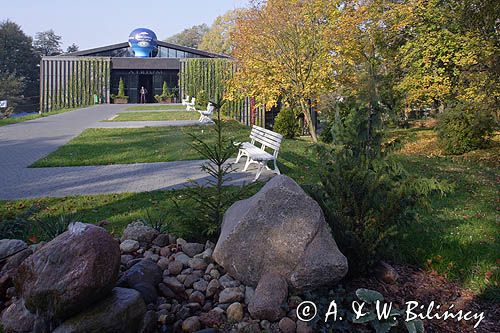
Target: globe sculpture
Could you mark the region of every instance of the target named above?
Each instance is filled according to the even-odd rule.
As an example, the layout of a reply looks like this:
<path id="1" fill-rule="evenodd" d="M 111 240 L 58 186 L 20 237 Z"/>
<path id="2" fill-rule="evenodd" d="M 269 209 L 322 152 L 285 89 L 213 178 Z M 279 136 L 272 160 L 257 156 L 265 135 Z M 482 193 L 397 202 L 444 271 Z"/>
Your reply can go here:
<path id="1" fill-rule="evenodd" d="M 152 53 L 157 47 L 157 36 L 152 30 L 144 28 L 138 28 L 131 32 L 129 36 L 129 44 L 133 51 L 136 57 L 141 58 L 145 58 L 150 57 Z"/>

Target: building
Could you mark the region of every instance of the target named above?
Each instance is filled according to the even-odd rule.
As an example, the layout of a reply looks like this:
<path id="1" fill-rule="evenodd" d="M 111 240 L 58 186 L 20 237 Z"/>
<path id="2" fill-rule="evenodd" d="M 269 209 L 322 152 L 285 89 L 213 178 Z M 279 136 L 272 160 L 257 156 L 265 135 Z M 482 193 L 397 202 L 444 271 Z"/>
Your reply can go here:
<path id="1" fill-rule="evenodd" d="M 117 95 L 120 78 L 124 80 L 125 92 L 129 103 L 137 103 L 140 99 L 139 92 L 142 86 L 148 91 L 147 102 L 154 102 L 154 95 L 162 94 L 162 85 L 166 82 L 170 90 L 178 96 L 183 96 L 179 88 L 179 74 L 182 59 L 195 58 L 228 58 L 228 56 L 212 53 L 159 41 L 154 32 L 148 29 L 141 28 L 135 30 L 131 33 L 127 42 L 76 52 L 59 56 L 43 57 L 40 68 L 40 112 L 47 112 L 56 109 L 89 105 L 96 102 L 103 103 L 112 103 L 112 95 Z"/>

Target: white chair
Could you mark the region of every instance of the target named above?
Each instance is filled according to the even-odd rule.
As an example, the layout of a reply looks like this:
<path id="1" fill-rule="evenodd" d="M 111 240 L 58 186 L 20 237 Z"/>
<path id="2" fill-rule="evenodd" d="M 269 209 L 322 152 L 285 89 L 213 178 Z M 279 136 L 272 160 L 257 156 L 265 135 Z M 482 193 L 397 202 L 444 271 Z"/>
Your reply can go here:
<path id="1" fill-rule="evenodd" d="M 209 102 L 207 106 L 207 107 L 206 111 L 201 110 L 197 110 L 200 114 L 199 122 L 206 122 L 204 121 L 212 122 L 212 119 L 209 117 L 213 114 L 215 107 Z"/>
<path id="2" fill-rule="evenodd" d="M 185 99 L 182 99 L 182 105 L 186 105 L 185 106 L 189 103 L 190 97 L 188 94 Z"/>
<path id="3" fill-rule="evenodd" d="M 186 105 L 186 111 L 197 111 L 195 107 L 196 99 L 197 98 L 193 97 L 190 103 L 188 102 L 184 105 Z"/>

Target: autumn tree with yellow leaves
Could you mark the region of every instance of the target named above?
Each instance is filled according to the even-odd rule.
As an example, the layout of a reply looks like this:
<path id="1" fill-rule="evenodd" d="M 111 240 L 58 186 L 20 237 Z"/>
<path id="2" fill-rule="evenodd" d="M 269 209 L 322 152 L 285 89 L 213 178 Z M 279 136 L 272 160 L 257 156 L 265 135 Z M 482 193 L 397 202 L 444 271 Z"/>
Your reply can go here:
<path id="1" fill-rule="evenodd" d="M 310 103 L 316 101 L 322 93 L 330 89 L 333 78 L 333 62 L 326 35 L 331 13 L 336 11 L 335 2 L 330 0 L 313 0 L 309 1 L 293 0 L 271 0 L 264 3 L 253 3 L 253 7 L 241 14 L 231 35 L 234 46 L 233 55 L 237 61 L 238 70 L 232 82 L 233 88 L 244 94 L 254 97 L 262 104 L 272 108 L 280 100 L 290 106 L 301 110 L 313 141 L 317 141 L 316 132 L 309 109 Z"/>

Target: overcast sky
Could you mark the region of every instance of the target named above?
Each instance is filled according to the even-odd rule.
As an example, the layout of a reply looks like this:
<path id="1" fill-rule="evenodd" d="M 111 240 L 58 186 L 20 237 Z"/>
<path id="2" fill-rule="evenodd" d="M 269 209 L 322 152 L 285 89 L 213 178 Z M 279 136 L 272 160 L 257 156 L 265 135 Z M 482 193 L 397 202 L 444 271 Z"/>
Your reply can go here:
<path id="1" fill-rule="evenodd" d="M 96 47 L 127 41 L 129 33 L 136 28 L 140 27 L 149 28 L 156 32 L 159 39 L 163 39 L 184 29 L 196 24 L 206 23 L 210 25 L 216 17 L 231 9 L 247 6 L 248 0 L 145 0 L 138 1 L 124 0 L 119 1 L 93 0 L 0 0 L 0 20 L 10 19 L 20 25 L 25 33 L 33 37 L 36 32 L 52 29 L 59 35 L 63 37 L 64 48 L 73 43 L 77 44 L 81 50 Z"/>

